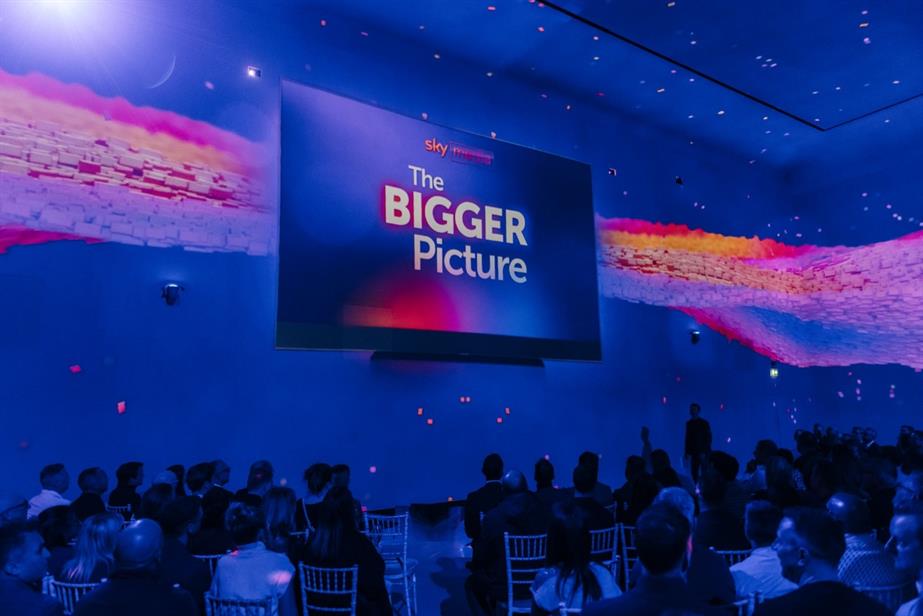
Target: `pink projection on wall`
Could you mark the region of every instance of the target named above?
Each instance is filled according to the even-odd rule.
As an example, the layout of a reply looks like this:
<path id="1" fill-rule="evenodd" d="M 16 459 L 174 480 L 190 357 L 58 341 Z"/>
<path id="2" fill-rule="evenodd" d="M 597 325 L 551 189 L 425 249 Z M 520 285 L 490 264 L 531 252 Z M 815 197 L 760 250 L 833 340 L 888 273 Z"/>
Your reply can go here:
<path id="1" fill-rule="evenodd" d="M 15 244 L 36 243 L 53 239 L 79 239 L 161 247 L 179 246 L 194 251 L 267 254 L 272 246 L 273 218 L 266 195 L 264 175 L 252 162 L 270 160 L 261 147 L 234 134 L 173 113 L 133 106 L 124 99 L 106 99 L 79 85 L 67 85 L 42 75 L 14 76 L 0 71 L 0 208 L 0 253 Z"/>
<path id="2" fill-rule="evenodd" d="M 923 231 L 896 239 L 860 247 L 787 246 L 772 240 L 724 236 L 691 229 L 682 225 L 664 225 L 628 219 L 599 219 L 600 281 L 604 296 L 679 309 L 704 324 L 770 358 L 798 366 L 838 366 L 854 364 L 902 364 L 918 369 L 923 368 Z"/>

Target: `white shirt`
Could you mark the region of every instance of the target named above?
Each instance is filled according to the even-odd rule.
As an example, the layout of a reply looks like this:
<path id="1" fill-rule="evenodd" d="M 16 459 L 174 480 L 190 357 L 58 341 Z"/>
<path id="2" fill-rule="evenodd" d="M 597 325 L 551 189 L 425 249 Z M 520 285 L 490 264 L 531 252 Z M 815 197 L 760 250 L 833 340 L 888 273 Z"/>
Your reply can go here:
<path id="1" fill-rule="evenodd" d="M 760 592 L 765 599 L 771 599 L 795 590 L 799 586 L 782 576 L 782 568 L 777 553 L 770 547 L 755 548 L 750 556 L 741 562 L 729 567 L 735 583 L 737 596 L 741 598 L 746 597 L 753 592 Z"/>
<path id="2" fill-rule="evenodd" d="M 561 586 L 561 594 L 557 594 L 558 570 L 553 568 L 541 572 L 536 576 L 536 580 L 531 589 L 535 603 L 545 611 L 556 612 L 562 603 L 569 608 L 580 608 L 584 606 L 583 588 L 574 590 L 576 579 L 572 577 L 566 579 Z M 600 586 L 601 594 L 600 600 L 618 597 L 622 594 L 611 573 L 604 567 L 596 563 L 590 563 L 590 569 Z"/>
<path id="3" fill-rule="evenodd" d="M 268 550 L 263 543 L 259 542 L 245 545 L 219 559 L 210 592 L 217 597 L 246 600 L 261 600 L 271 596 L 280 600 L 285 594 L 294 573 L 294 567 L 285 555 Z"/>
<path id="4" fill-rule="evenodd" d="M 32 518 L 37 517 L 43 510 L 56 506 L 66 506 L 71 504 L 71 501 L 65 498 L 60 494 L 53 490 L 43 489 L 40 493 L 29 500 L 29 506 L 27 514 L 27 518 Z"/>

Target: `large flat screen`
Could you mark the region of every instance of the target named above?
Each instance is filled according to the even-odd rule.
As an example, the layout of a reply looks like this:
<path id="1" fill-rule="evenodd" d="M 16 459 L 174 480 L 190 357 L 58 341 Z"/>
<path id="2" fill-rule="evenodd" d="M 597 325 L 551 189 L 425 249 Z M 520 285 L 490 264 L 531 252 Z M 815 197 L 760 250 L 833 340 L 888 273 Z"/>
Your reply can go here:
<path id="1" fill-rule="evenodd" d="M 596 241 L 589 166 L 576 161 L 415 119 L 318 89 L 283 81 L 281 117 L 281 192 L 276 345 L 280 348 L 381 350 L 399 353 L 591 360 L 600 358 Z"/>

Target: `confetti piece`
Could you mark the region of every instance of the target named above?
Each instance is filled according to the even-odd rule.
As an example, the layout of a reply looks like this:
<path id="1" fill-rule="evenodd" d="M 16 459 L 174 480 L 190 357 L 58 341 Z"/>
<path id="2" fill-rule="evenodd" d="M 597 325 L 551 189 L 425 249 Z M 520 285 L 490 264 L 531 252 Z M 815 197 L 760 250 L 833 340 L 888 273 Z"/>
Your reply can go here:
<path id="1" fill-rule="evenodd" d="M 451 496 L 450 495 L 447 499 L 447 502 L 453 502 L 454 498 Z"/>
<path id="2" fill-rule="evenodd" d="M 120 415 L 125 413 L 127 408 L 126 402 L 124 401 L 119 401 L 117 404 L 117 413 Z"/>
<path id="3" fill-rule="evenodd" d="M 537 29 L 538 32 L 545 32 L 545 30 L 544 26 L 538 26 Z"/>
<path id="4" fill-rule="evenodd" d="M 731 437 L 727 437 L 726 440 L 727 443 L 730 443 L 731 441 Z"/>
<path id="5" fill-rule="evenodd" d="M 427 418 L 426 422 L 428 426 L 429 425 L 433 425 L 434 423 L 434 419 L 432 418 Z"/>
<path id="6" fill-rule="evenodd" d="M 69 366 L 69 371 L 73 374 L 78 374 L 83 371 L 82 370 L 81 366 L 77 364 Z"/>
<path id="7" fill-rule="evenodd" d="M 417 409 L 417 414 L 418 416 L 422 416 L 424 412 L 424 409 L 421 407 Z"/>
<path id="8" fill-rule="evenodd" d="M 498 416 L 496 419 L 496 423 L 498 424 L 502 424 L 503 422 L 503 418 Z"/>
<path id="9" fill-rule="evenodd" d="M 608 175 L 613 176 L 617 176 L 617 169 L 615 168 L 609 168 L 608 171 Z"/>
<path id="10" fill-rule="evenodd" d="M 213 90 L 215 89 L 215 85 L 210 81 L 204 81 L 203 84 L 205 88 L 209 90 Z"/>
<path id="11" fill-rule="evenodd" d="M 667 396 L 662 396 L 661 400 L 661 404 L 666 405 L 668 400 Z"/>
<path id="12" fill-rule="evenodd" d="M 547 453 L 543 456 L 545 460 L 549 460 L 550 462 L 550 454 L 547 454 Z"/>
<path id="13" fill-rule="evenodd" d="M 320 26 L 322 27 L 326 27 L 327 25 L 327 20 L 325 19 L 321 19 L 320 22 Z"/>
<path id="14" fill-rule="evenodd" d="M 284 487 L 286 486 L 288 482 L 287 478 L 281 478 L 280 481 L 280 486 Z"/>
<path id="15" fill-rule="evenodd" d="M 421 114 L 421 118 L 424 120 L 428 120 L 428 113 L 426 112 L 422 112 Z"/>
<path id="16" fill-rule="evenodd" d="M 510 408 L 508 407 L 505 408 L 505 413 L 506 415 L 510 415 L 511 413 Z"/>
<path id="17" fill-rule="evenodd" d="M 373 465 L 369 467 L 369 471 L 372 475 L 373 474 L 377 473 L 377 467 Z"/>

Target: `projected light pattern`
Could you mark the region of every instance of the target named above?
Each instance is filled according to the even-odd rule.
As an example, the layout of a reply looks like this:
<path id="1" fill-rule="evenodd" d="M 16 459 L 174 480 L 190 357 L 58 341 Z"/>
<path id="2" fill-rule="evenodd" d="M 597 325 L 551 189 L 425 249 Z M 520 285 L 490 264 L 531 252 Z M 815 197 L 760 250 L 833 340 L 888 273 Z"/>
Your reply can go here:
<path id="1" fill-rule="evenodd" d="M 51 239 L 81 239 L 160 247 L 180 246 L 191 250 L 267 254 L 272 244 L 272 220 L 260 172 L 253 161 L 268 161 L 260 146 L 226 131 L 173 113 L 134 106 L 124 99 L 106 99 L 79 85 L 67 85 L 41 75 L 15 76 L 0 71 L 0 216 L 0 251 L 14 244 L 34 243 Z"/>
<path id="2" fill-rule="evenodd" d="M 923 366 L 923 231 L 896 239 L 860 247 L 789 246 L 769 239 L 731 237 L 691 229 L 682 225 L 667 225 L 627 219 L 600 219 L 598 223 L 600 243 L 600 283 L 603 295 L 628 301 L 677 308 L 717 331 L 773 359 L 797 366 L 838 366 L 854 364 L 903 364 L 920 370 Z"/>

